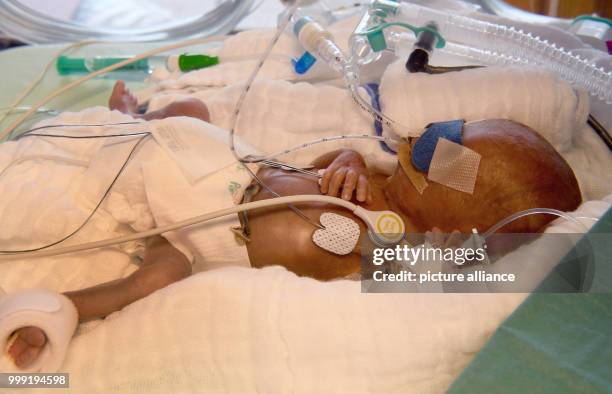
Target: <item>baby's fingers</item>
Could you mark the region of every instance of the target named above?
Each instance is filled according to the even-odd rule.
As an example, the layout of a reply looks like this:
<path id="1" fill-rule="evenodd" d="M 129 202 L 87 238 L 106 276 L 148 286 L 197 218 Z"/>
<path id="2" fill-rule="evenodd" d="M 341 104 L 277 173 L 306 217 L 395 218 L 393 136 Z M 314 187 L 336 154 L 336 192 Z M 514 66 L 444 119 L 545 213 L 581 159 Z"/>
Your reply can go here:
<path id="1" fill-rule="evenodd" d="M 331 178 L 331 179 L 327 193 L 327 195 L 332 196 L 337 196 L 344 182 L 345 177 L 348 169 L 346 167 L 342 167 L 335 171 Z"/>
<path id="2" fill-rule="evenodd" d="M 356 196 L 358 201 L 363 202 L 367 200 L 371 199 L 369 189 L 369 184 L 367 176 L 363 175 L 359 175 L 357 186 L 357 191 Z"/>
<path id="3" fill-rule="evenodd" d="M 358 183 L 359 174 L 355 171 L 353 169 L 349 169 L 346 175 L 342 192 L 342 198 L 349 201 L 352 197 L 353 192 L 356 188 Z"/>
<path id="4" fill-rule="evenodd" d="M 335 170 L 339 167 L 332 164 L 328 168 L 324 170 L 323 175 L 321 180 L 321 184 L 320 188 L 322 193 L 325 194 L 328 192 L 329 186 L 332 178 L 335 172 Z"/>
<path id="5" fill-rule="evenodd" d="M 446 247 L 449 247 L 456 248 L 460 246 L 462 242 L 462 235 L 458 230 L 454 230 L 449 236 L 445 244 Z"/>

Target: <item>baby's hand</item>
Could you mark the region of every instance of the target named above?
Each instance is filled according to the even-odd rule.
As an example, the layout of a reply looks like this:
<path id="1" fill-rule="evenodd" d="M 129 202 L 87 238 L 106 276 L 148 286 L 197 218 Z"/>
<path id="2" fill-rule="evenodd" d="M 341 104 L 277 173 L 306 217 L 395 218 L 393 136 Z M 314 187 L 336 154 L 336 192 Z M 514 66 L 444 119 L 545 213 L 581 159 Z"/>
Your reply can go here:
<path id="1" fill-rule="evenodd" d="M 455 230 L 449 234 L 443 233 L 438 227 L 433 227 L 432 231 L 427 231 L 425 234 L 425 240 L 434 247 L 441 248 L 458 248 L 462 243 L 462 235 L 459 230 Z"/>
<path id="2" fill-rule="evenodd" d="M 330 196 L 338 196 L 341 191 L 341 198 L 347 200 L 351 200 L 354 190 L 356 195 L 356 199 L 361 202 L 371 199 L 368 178 L 368 172 L 363 158 L 355 151 L 346 150 L 340 153 L 325 170 L 321 182 L 321 192 Z"/>

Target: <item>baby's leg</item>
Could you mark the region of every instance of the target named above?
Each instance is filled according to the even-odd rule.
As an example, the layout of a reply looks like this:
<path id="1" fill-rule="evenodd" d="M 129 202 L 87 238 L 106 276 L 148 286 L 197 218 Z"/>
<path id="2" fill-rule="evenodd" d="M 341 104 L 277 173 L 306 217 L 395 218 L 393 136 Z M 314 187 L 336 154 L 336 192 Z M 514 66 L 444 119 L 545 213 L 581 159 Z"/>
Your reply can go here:
<path id="1" fill-rule="evenodd" d="M 90 288 L 64 293 L 76 306 L 80 322 L 107 316 L 111 313 L 122 309 L 126 306 L 162 288 L 187 277 L 191 274 L 191 264 L 185 256 L 160 236 L 148 238 L 147 242 L 144 261 L 138 270 L 125 278 L 105 283 Z M 24 368 L 31 364 L 38 356 L 46 343 L 47 339 L 43 331 L 36 327 L 28 326 L 15 331 L 17 336 L 9 349 L 9 353 L 19 368 Z"/>
<path id="2" fill-rule="evenodd" d="M 138 104 L 136 98 L 126 87 L 124 81 L 117 81 L 109 99 L 109 108 L 112 110 L 117 110 L 123 113 L 128 114 L 135 118 L 139 118 L 147 120 L 162 119 L 170 117 L 183 116 L 191 117 L 210 122 L 210 115 L 207 106 L 201 100 L 193 98 L 189 98 L 178 100 L 158 110 L 142 114 L 138 114 Z"/>

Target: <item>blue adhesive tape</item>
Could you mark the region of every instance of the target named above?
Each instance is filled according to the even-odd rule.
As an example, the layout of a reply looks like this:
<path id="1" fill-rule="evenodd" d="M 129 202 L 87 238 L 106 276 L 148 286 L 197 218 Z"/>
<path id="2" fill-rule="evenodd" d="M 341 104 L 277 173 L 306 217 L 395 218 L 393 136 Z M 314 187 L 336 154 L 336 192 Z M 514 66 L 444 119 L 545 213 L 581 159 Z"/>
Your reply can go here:
<path id="1" fill-rule="evenodd" d="M 420 137 L 415 144 L 412 151 L 412 163 L 417 169 L 423 172 L 428 172 L 439 137 L 443 138 L 462 145 L 462 131 L 465 120 L 452 120 L 454 121 L 438 122 L 428 125 L 425 131 Z"/>

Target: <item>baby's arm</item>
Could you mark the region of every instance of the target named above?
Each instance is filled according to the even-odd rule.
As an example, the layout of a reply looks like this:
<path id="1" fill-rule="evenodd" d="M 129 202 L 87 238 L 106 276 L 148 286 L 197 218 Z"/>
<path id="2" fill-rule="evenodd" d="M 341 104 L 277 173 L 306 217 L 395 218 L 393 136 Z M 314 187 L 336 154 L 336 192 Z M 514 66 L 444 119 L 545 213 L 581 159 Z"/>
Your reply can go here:
<path id="1" fill-rule="evenodd" d="M 358 152 L 347 149 L 342 149 L 325 154 L 314 161 L 313 165 L 318 168 L 325 168 L 321 184 L 321 192 L 330 196 L 338 196 L 346 200 L 350 200 L 355 192 L 356 199 L 361 202 L 369 201 L 371 198 L 371 194 L 368 181 L 368 170 L 364 160 Z"/>
<path id="2" fill-rule="evenodd" d="M 187 277 L 191 274 L 191 264 L 185 256 L 161 236 L 155 236 L 147 239 L 144 259 L 142 265 L 128 277 L 105 283 L 90 288 L 64 293 L 67 297 L 71 299 L 77 308 L 81 322 L 96 318 L 104 317 L 150 294 L 155 291 Z"/>
<path id="3" fill-rule="evenodd" d="M 161 236 L 156 236 L 147 239 L 144 260 L 139 269 L 127 277 L 85 289 L 64 293 L 77 307 L 80 322 L 106 316 L 162 288 L 187 277 L 191 274 L 191 264 L 185 256 Z M 30 326 L 21 328 L 16 332 L 17 336 L 8 351 L 19 368 L 26 368 L 36 359 L 46 344 L 47 339 L 43 331 L 36 327 Z"/>

